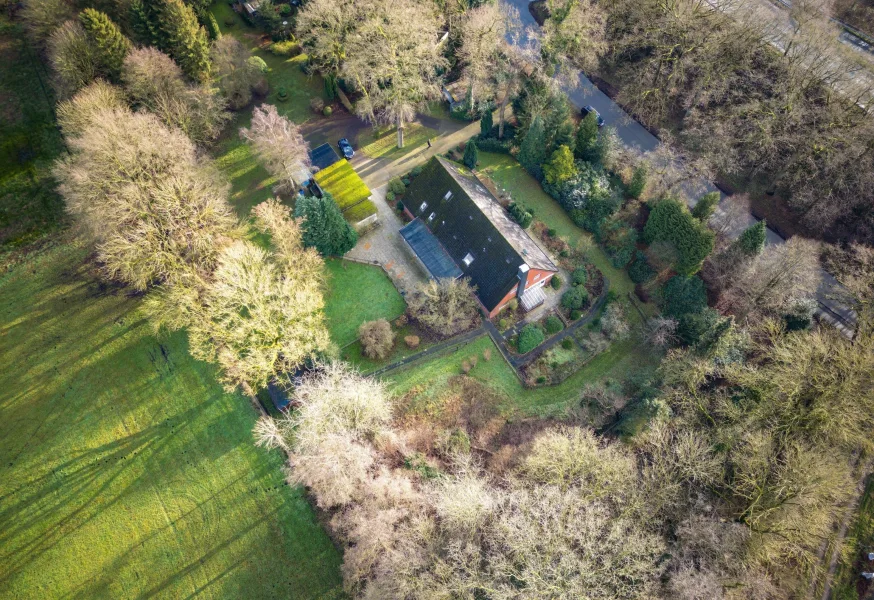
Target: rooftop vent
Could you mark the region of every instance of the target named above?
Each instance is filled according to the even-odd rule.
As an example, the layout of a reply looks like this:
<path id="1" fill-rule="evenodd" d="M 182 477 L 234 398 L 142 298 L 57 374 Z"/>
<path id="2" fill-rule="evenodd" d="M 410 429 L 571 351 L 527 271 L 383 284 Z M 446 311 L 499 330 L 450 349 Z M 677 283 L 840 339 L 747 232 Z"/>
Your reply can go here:
<path id="1" fill-rule="evenodd" d="M 473 262 L 474 258 L 471 253 L 467 253 L 463 259 L 464 264 L 469 267 L 472 262 Z"/>
<path id="2" fill-rule="evenodd" d="M 445 200 L 450 200 L 453 194 L 452 191 L 447 191 L 443 198 Z"/>

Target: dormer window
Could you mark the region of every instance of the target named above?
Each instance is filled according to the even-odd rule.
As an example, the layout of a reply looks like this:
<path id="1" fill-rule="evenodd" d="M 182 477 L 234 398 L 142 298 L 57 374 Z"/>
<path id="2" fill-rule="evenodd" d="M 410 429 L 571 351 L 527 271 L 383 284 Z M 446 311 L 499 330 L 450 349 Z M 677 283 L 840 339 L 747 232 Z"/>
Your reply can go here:
<path id="1" fill-rule="evenodd" d="M 430 222 L 434 220 L 436 214 L 437 213 L 433 212 L 428 216 L 428 221 Z"/>
<path id="2" fill-rule="evenodd" d="M 446 191 L 448 192 L 444 195 L 443 200 L 447 201 L 451 199 L 452 195 L 452 191 Z"/>
<path id="3" fill-rule="evenodd" d="M 427 202 L 423 202 L 420 207 L 420 212 L 424 212 L 427 208 L 428 207 Z"/>
<path id="4" fill-rule="evenodd" d="M 474 258 L 471 253 L 467 253 L 465 257 L 463 259 L 465 266 L 469 267 L 473 261 L 475 259 Z"/>

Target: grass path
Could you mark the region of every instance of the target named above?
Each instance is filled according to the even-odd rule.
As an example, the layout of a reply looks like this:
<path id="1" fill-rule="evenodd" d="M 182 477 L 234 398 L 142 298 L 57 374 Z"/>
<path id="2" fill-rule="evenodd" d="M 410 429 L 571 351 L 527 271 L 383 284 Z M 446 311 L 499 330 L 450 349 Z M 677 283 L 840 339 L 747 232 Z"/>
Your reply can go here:
<path id="1" fill-rule="evenodd" d="M 138 300 L 101 284 L 81 267 L 85 251 L 64 245 L 17 266 L 0 280 L 0 391 L 0 598 L 191 598 L 340 598 L 340 557 L 299 489 L 288 487 L 282 476 L 280 455 L 254 448 L 250 431 L 257 415 L 243 396 L 225 393 L 217 384 L 213 367 L 190 358 L 184 333 L 156 339 L 137 310 Z"/>

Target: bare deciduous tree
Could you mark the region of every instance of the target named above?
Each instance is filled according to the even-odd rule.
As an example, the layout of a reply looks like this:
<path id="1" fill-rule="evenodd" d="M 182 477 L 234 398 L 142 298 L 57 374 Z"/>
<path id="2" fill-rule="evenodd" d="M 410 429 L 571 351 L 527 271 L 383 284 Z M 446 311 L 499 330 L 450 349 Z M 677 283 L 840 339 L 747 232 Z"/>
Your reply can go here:
<path id="1" fill-rule="evenodd" d="M 231 108 L 237 110 L 246 106 L 251 102 L 253 89 L 265 86 L 264 77 L 257 65 L 250 61 L 252 54 L 234 36 L 222 36 L 213 43 L 210 53 L 214 71 L 216 72 L 218 83 Z"/>
<path id="2" fill-rule="evenodd" d="M 191 141 L 179 131 L 169 129 L 153 115 L 114 109 L 98 112 L 80 135 L 67 139 L 72 153 L 57 164 L 55 174 L 68 209 L 96 244 L 99 257 L 108 275 L 143 290 L 156 283 L 170 283 L 197 274 L 209 273 L 216 264 L 219 253 L 229 240 L 241 235 L 237 220 L 227 201 L 228 186 L 211 166 L 199 158 Z"/>
<path id="3" fill-rule="evenodd" d="M 433 11 L 426 5 L 410 0 L 373 0 L 366 17 L 349 37 L 346 46 L 346 57 L 342 70 L 343 76 L 361 92 L 362 96 L 356 104 L 356 110 L 361 117 L 372 123 L 385 123 L 397 126 L 398 147 L 403 148 L 403 127 L 414 119 L 416 111 L 426 106 L 428 101 L 440 98 L 440 78 L 437 73 L 448 65 L 438 45 L 439 27 Z"/>
<path id="4" fill-rule="evenodd" d="M 127 101 L 122 90 L 102 80 L 96 80 L 78 92 L 74 97 L 69 100 L 59 103 L 57 110 L 57 119 L 65 136 L 74 137 L 82 134 L 93 122 L 95 118 L 101 111 L 109 109 L 127 109 Z"/>
<path id="5" fill-rule="evenodd" d="M 384 319 L 379 319 L 374 321 L 364 322 L 359 328 L 359 338 L 365 355 L 371 358 L 382 359 L 386 357 L 393 346 L 394 338 L 390 323 Z"/>
<path id="6" fill-rule="evenodd" d="M 95 51 L 82 25 L 77 21 L 67 21 L 53 31 L 48 41 L 48 57 L 54 76 L 54 83 L 61 97 L 70 97 L 95 79 L 99 73 L 99 65 Z"/>
<path id="7" fill-rule="evenodd" d="M 292 190 L 305 180 L 306 171 L 310 165 L 309 148 L 297 125 L 285 117 L 278 114 L 275 105 L 264 104 L 254 109 L 250 128 L 240 128 L 240 136 L 252 144 L 254 150 L 269 171 L 279 179 L 284 181 Z"/>
<path id="8" fill-rule="evenodd" d="M 439 281 L 430 280 L 420 285 L 407 297 L 409 314 L 424 326 L 438 335 L 448 337 L 472 327 L 478 315 L 478 306 L 469 282 L 465 279 L 443 279 Z"/>
<path id="9" fill-rule="evenodd" d="M 216 138 L 230 118 L 223 101 L 212 88 L 206 85 L 190 84 L 186 81 L 180 68 L 170 57 L 152 47 L 132 50 L 125 60 L 122 71 L 122 78 L 127 92 L 135 103 L 158 116 L 167 126 L 179 128 L 199 145 Z"/>

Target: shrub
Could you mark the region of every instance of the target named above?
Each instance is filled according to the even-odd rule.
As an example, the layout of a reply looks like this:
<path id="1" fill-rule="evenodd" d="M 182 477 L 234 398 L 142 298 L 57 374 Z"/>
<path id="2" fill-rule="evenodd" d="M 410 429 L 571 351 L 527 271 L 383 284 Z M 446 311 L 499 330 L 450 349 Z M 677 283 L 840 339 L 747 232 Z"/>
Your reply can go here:
<path id="1" fill-rule="evenodd" d="M 501 318 L 498 323 L 498 327 L 500 330 L 504 330 L 508 328 L 509 323 L 507 319 L 505 318 Z"/>
<path id="2" fill-rule="evenodd" d="M 481 135 L 476 142 L 478 149 L 485 152 L 489 152 L 505 154 L 510 154 L 511 148 L 509 137 L 505 137 L 505 139 L 498 139 L 493 137 L 483 138 Z"/>
<path id="3" fill-rule="evenodd" d="M 277 95 L 279 100 L 282 101 L 286 100 L 288 96 L 287 92 L 284 86 L 280 86 L 277 90 Z"/>
<path id="4" fill-rule="evenodd" d="M 573 154 L 568 146 L 563 145 L 554 151 L 549 161 L 543 165 L 544 176 L 547 183 L 552 184 L 560 184 L 576 176 L 577 172 L 574 161 Z"/>
<path id="5" fill-rule="evenodd" d="M 548 236 L 553 238 L 556 237 L 557 233 L 556 229 L 552 228 L 548 228 L 546 232 Z"/>
<path id="6" fill-rule="evenodd" d="M 551 287 L 555 290 L 561 289 L 560 288 L 562 284 L 561 278 L 557 274 L 552 276 L 552 278 L 550 282 Z"/>
<path id="7" fill-rule="evenodd" d="M 321 97 L 312 97 L 309 103 L 310 107 L 313 111 L 317 113 L 321 112 L 325 107 L 324 102 Z"/>
<path id="8" fill-rule="evenodd" d="M 485 361 L 490 361 L 491 359 L 492 353 L 490 348 L 486 348 L 483 352 L 483 357 Z"/>
<path id="9" fill-rule="evenodd" d="M 279 11 L 280 16 L 284 17 L 288 17 L 291 13 L 291 6 L 287 4 L 283 4 L 279 6 Z"/>
<path id="10" fill-rule="evenodd" d="M 517 348 L 520 354 L 526 354 L 541 344 L 546 339 L 543 331 L 537 324 L 527 324 L 520 332 L 517 341 Z"/>
<path id="11" fill-rule="evenodd" d="M 467 141 L 464 152 L 463 159 L 463 163 L 470 169 L 475 169 L 478 162 L 478 150 L 475 142 L 472 138 Z"/>
<path id="12" fill-rule="evenodd" d="M 713 191 L 702 196 L 693 208 L 691 212 L 693 216 L 703 223 L 706 223 L 714 213 L 720 200 L 720 195 L 718 191 Z"/>
<path id="13" fill-rule="evenodd" d="M 541 375 L 536 378 L 536 383 L 539 384 L 543 384 L 547 382 L 547 378 L 545 376 Z"/>
<path id="14" fill-rule="evenodd" d="M 634 259 L 629 266 L 628 269 L 629 276 L 632 281 L 637 284 L 643 283 L 652 279 L 656 274 L 655 270 L 650 265 L 645 254 L 641 251 L 637 251 Z"/>
<path id="15" fill-rule="evenodd" d="M 533 219 L 533 214 L 521 203 L 516 201 L 512 201 L 508 208 L 508 211 L 511 217 L 515 221 L 524 229 L 528 228 L 530 226 Z"/>
<path id="16" fill-rule="evenodd" d="M 570 254 L 569 250 L 565 249 L 564 249 L 559 252 L 559 257 L 563 258 L 567 258 L 571 255 Z"/>
<path id="17" fill-rule="evenodd" d="M 405 177 L 401 179 L 401 181 L 404 185 L 408 187 L 410 184 L 410 179 L 406 177 Z"/>
<path id="18" fill-rule="evenodd" d="M 386 201 L 390 203 L 395 201 L 396 196 L 395 196 L 394 192 L 390 191 L 386 191 L 386 197 L 385 195 Z"/>
<path id="19" fill-rule="evenodd" d="M 413 335 L 404 337 L 404 341 L 408 348 L 413 349 L 417 348 L 420 344 L 420 337 Z"/>
<path id="20" fill-rule="evenodd" d="M 559 332 L 564 329 L 564 325 L 558 317 L 554 315 L 550 315 L 544 322 L 546 333 L 551 335 Z"/>
<path id="21" fill-rule="evenodd" d="M 703 280 L 697 277 L 689 277 L 678 275 L 669 280 L 665 285 L 663 293 L 666 315 L 671 317 L 678 318 L 688 314 L 700 313 L 707 305 Z"/>
<path id="22" fill-rule="evenodd" d="M 471 444 L 468 434 L 462 428 L 453 428 L 444 438 L 439 441 L 438 448 L 440 452 L 446 456 L 450 457 L 462 454 L 470 454 Z"/>
<path id="23" fill-rule="evenodd" d="M 284 40 L 282 41 L 274 42 L 268 47 L 268 51 L 277 56 L 291 57 L 299 55 L 301 52 L 301 47 L 298 42 L 290 40 Z"/>
<path id="24" fill-rule="evenodd" d="M 409 314 L 433 334 L 443 337 L 454 335 L 470 328 L 476 323 L 479 312 L 479 308 L 471 287 L 467 279 L 445 279 L 438 281 L 430 280 L 418 285 L 407 296 Z"/>
<path id="25" fill-rule="evenodd" d="M 268 67 L 265 61 L 261 58 L 257 56 L 251 56 L 246 61 L 249 66 L 263 74 L 268 72 Z"/>
<path id="26" fill-rule="evenodd" d="M 583 286 L 577 286 L 571 288 L 563 294 L 561 302 L 562 306 L 570 310 L 579 310 L 583 308 L 588 301 L 588 294 Z"/>
<path id="27" fill-rule="evenodd" d="M 332 115 L 333 110 L 331 106 L 325 106 L 322 111 L 322 114 L 326 117 L 328 117 Z"/>
<path id="28" fill-rule="evenodd" d="M 666 241 L 673 244 L 679 255 L 675 268 L 680 274 L 691 275 L 698 271 L 703 261 L 714 248 L 714 233 L 696 219 L 682 203 L 675 199 L 666 199 L 657 203 L 651 212 L 644 229 L 644 239 L 649 244 L 658 241 Z"/>
<path id="29" fill-rule="evenodd" d="M 583 313 L 579 310 L 572 310 L 570 313 L 570 319 L 575 321 L 576 320 L 580 319 Z"/>
<path id="30" fill-rule="evenodd" d="M 406 186 L 400 178 L 395 178 L 389 181 L 389 190 L 396 195 L 401 195 L 406 191 Z"/>
<path id="31" fill-rule="evenodd" d="M 629 325 L 625 317 L 625 313 L 623 308 L 619 303 L 609 304 L 602 317 L 601 322 L 602 331 L 611 341 L 616 341 L 626 338 L 629 332 Z"/>
<path id="32" fill-rule="evenodd" d="M 386 357 L 393 346 L 394 336 L 390 323 L 384 319 L 374 320 L 376 321 L 363 322 L 359 328 L 359 336 L 365 356 L 375 359 L 382 359 Z"/>
<path id="33" fill-rule="evenodd" d="M 518 308 L 518 299 L 514 297 L 509 301 L 507 305 L 510 311 L 516 311 Z"/>
<path id="34" fill-rule="evenodd" d="M 573 348 L 573 342 L 570 338 L 566 337 L 566 338 L 562 340 L 561 345 L 562 349 L 569 350 Z"/>
<path id="35" fill-rule="evenodd" d="M 224 17 L 223 21 L 225 25 L 225 26 L 230 27 L 234 26 L 236 22 L 234 17 L 231 15 Z"/>
<path id="36" fill-rule="evenodd" d="M 572 285 L 577 286 L 583 286 L 586 284 L 588 277 L 588 273 L 585 267 L 579 267 L 572 272 L 571 279 Z"/>
<path id="37" fill-rule="evenodd" d="M 422 166 L 417 166 L 410 170 L 409 177 L 412 178 L 416 177 L 421 174 L 422 170 Z"/>
<path id="38" fill-rule="evenodd" d="M 404 209 L 405 208 L 403 202 L 399 200 L 398 200 L 396 204 L 396 209 L 400 212 L 402 212 Z"/>
<path id="39" fill-rule="evenodd" d="M 638 238 L 636 230 L 630 227 L 621 221 L 613 219 L 603 224 L 598 233 L 598 240 L 602 244 L 614 267 L 618 268 L 622 268 L 630 261 L 634 254 Z"/>

